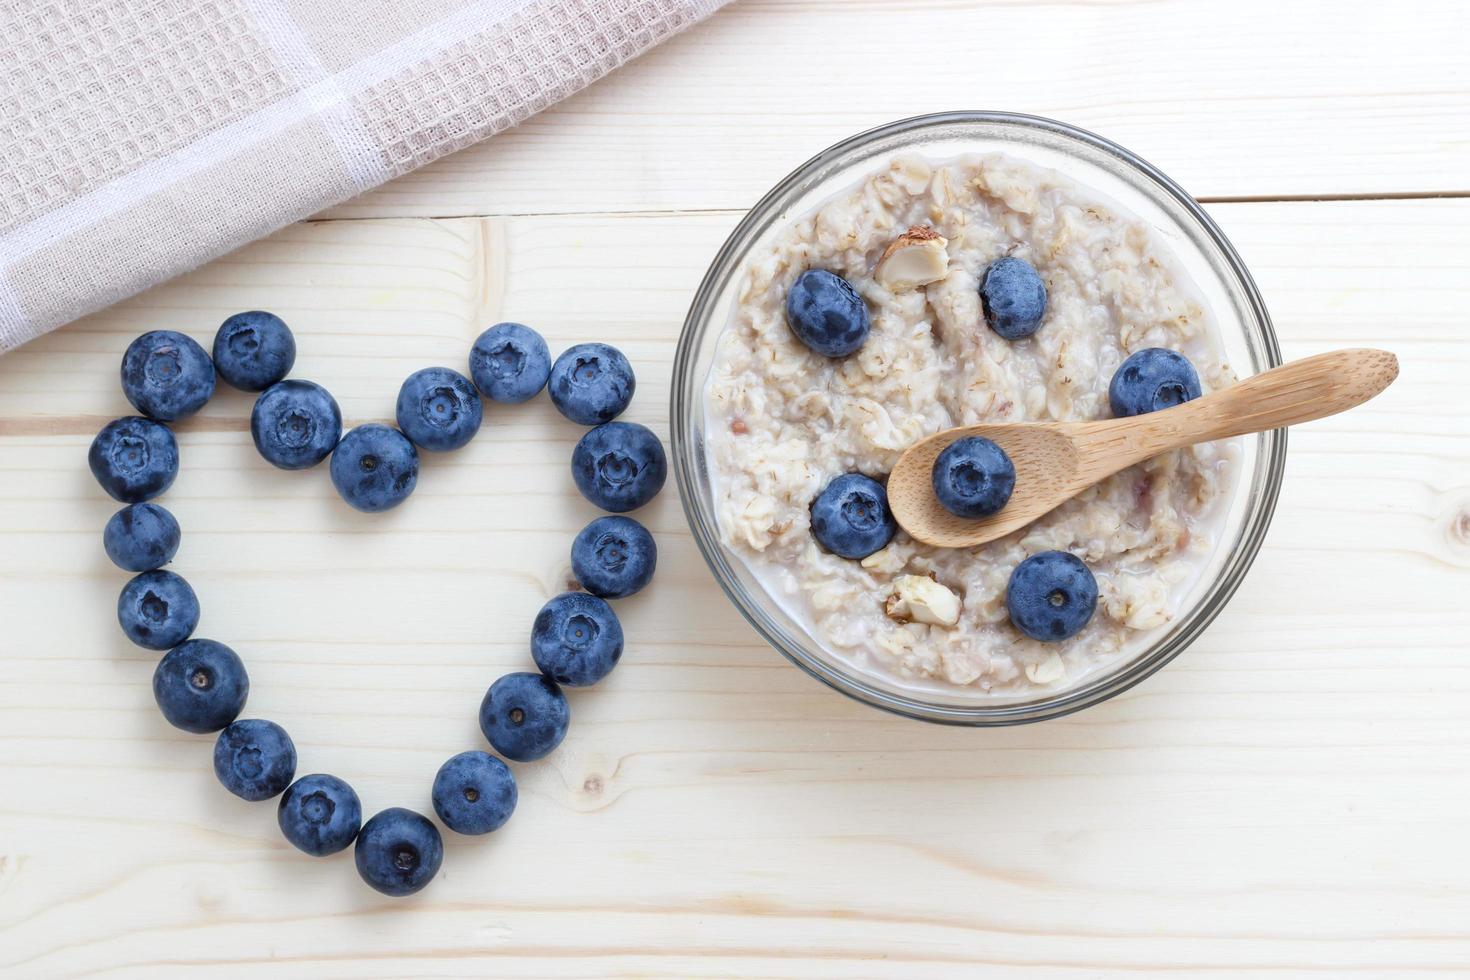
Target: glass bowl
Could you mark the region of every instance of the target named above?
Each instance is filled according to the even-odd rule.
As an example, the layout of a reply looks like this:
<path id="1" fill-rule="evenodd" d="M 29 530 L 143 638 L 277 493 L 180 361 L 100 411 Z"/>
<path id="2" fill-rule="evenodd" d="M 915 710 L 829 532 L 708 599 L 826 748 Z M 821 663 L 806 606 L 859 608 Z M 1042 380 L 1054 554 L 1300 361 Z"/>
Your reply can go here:
<path id="1" fill-rule="evenodd" d="M 1241 260 L 1216 224 L 1185 191 L 1148 163 L 1106 139 L 1051 119 L 1000 112 L 947 112 L 896 121 L 846 139 L 802 164 L 756 204 L 720 249 L 696 293 L 680 337 L 673 370 L 671 432 L 675 473 L 692 533 L 720 585 L 748 621 L 776 649 L 812 676 L 854 699 L 897 714 L 933 722 L 977 726 L 1009 725 L 1057 717 L 1103 701 L 1133 686 L 1173 659 L 1209 625 L 1237 588 L 1258 551 L 1275 507 L 1283 471 L 1286 443 L 1284 429 L 1242 439 L 1239 478 L 1215 552 L 1180 606 L 1182 612 L 1135 653 L 1082 676 L 1072 687 L 1013 696 L 914 688 L 848 663 L 829 653 L 765 591 L 741 558 L 722 544 L 704 443 L 705 389 L 719 337 L 729 320 L 748 255 L 769 245 L 786 225 L 905 151 L 939 160 L 975 152 L 1002 151 L 1065 174 L 1151 225 L 1196 287 L 1215 320 L 1227 359 L 1239 376 L 1256 373 L 1281 363 L 1277 341 L 1261 296 Z"/>

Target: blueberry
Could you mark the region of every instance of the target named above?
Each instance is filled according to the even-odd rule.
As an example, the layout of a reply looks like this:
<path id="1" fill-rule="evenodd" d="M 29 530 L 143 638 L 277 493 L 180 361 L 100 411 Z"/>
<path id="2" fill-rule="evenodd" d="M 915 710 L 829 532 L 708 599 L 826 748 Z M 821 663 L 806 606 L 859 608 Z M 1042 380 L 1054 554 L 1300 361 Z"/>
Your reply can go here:
<path id="1" fill-rule="evenodd" d="M 440 869 L 443 857 L 443 844 L 441 834 L 429 819 L 411 810 L 395 807 L 381 811 L 369 819 L 358 834 L 354 854 L 356 867 L 363 880 L 378 892 L 394 897 L 408 896 L 424 888 Z"/>
<path id="2" fill-rule="evenodd" d="M 862 347 L 871 329 L 869 316 L 864 302 L 849 282 L 831 272 L 821 269 L 804 271 L 789 289 L 786 298 L 786 319 L 790 328 L 799 340 L 814 352 L 830 357 L 842 357 L 852 354 Z"/>
<path id="3" fill-rule="evenodd" d="M 1045 283 L 1035 269 L 1026 261 L 1013 257 L 1003 257 L 991 263 L 984 274 L 980 287 L 984 315 L 991 328 L 1006 340 L 1018 340 L 1031 336 L 1040 326 L 1047 308 L 1047 295 Z"/>
<path id="4" fill-rule="evenodd" d="M 584 425 L 596 425 L 608 422 L 623 412 L 633 396 L 636 385 L 633 370 L 627 358 L 617 349 L 605 344 L 588 343 L 574 346 L 563 352 L 552 366 L 549 379 L 549 394 L 556 408 L 569 420 Z"/>
<path id="5" fill-rule="evenodd" d="M 483 408 L 478 391 L 469 379 L 449 368 L 431 367 L 413 373 L 401 385 L 396 404 L 396 420 L 400 430 L 417 446 L 428 451 L 450 451 L 466 445 L 478 431 L 482 422 Z"/>
<path id="6" fill-rule="evenodd" d="M 1098 597 L 1097 581 L 1085 564 L 1071 553 L 1058 551 L 1040 552 L 1024 560 L 1012 571 L 1007 588 L 1006 603 L 1011 621 L 1021 632 L 1034 639 L 1045 642 L 1061 641 L 1075 635 L 1087 624 L 1094 612 Z"/>
<path id="7" fill-rule="evenodd" d="M 129 345 L 122 360 L 121 379 L 124 393 L 130 403 L 143 415 L 162 421 L 172 421 L 194 414 L 209 400 L 215 388 L 215 368 L 209 356 L 196 341 L 175 331 L 159 330 L 142 334 Z"/>
<path id="8" fill-rule="evenodd" d="M 284 321 L 272 313 L 261 311 L 248 311 L 229 316 L 219 328 L 213 342 L 213 361 L 219 376 L 232 386 L 245 391 L 256 392 L 263 391 L 285 378 L 293 366 L 297 352 L 293 334 Z"/>
<path id="9" fill-rule="evenodd" d="M 657 560 L 657 549 L 653 536 L 636 519 L 620 516 L 596 518 L 580 531 L 572 543 L 571 560 L 573 573 L 585 589 L 594 595 L 606 598 L 622 598 L 636 593 L 648 584 L 654 573 Z"/>
<path id="10" fill-rule="evenodd" d="M 340 852 L 352 843 L 357 836 L 362 823 L 361 801 L 350 785 L 337 777 L 325 774 L 309 774 L 298 779 L 285 790 L 278 805 L 278 824 L 285 838 L 299 850 L 314 856 L 326 856 Z"/>
<path id="11" fill-rule="evenodd" d="M 104 528 L 104 550 L 116 566 L 126 571 L 137 572 L 154 570 L 171 561 L 178 549 L 181 538 L 181 530 L 177 521 L 167 509 L 152 503 L 139 503 L 126 506 L 111 517 Z"/>
<path id="12" fill-rule="evenodd" d="M 214 768 L 219 781 L 233 794 L 248 801 L 256 802 L 271 798 L 283 792 L 293 780 L 297 762 L 294 744 L 284 729 L 272 722 L 256 719 L 234 721 L 218 735 L 214 751 Z"/>
<path id="13" fill-rule="evenodd" d="M 1006 505 L 1014 489 L 1016 475 L 1014 465 L 1003 449 L 992 440 L 971 435 L 954 441 L 939 454 L 932 468 L 932 481 L 937 500 L 951 513 L 964 518 L 981 518 L 997 513 Z"/>
<path id="14" fill-rule="evenodd" d="M 183 578 L 171 571 L 156 570 L 140 573 L 125 584 L 119 596 L 117 610 L 120 625 L 125 633 L 135 644 L 153 650 L 167 650 L 181 643 L 191 635 L 198 622 L 200 611 L 195 593 Z"/>
<path id="15" fill-rule="evenodd" d="M 116 500 L 127 503 L 137 503 L 157 497 L 171 486 L 179 470 L 179 451 L 174 435 L 167 426 L 141 417 L 131 416 L 109 422 L 95 437 L 89 449 L 88 464 L 94 476 L 105 491 Z"/>
<path id="16" fill-rule="evenodd" d="M 154 697 L 164 718 L 176 728 L 199 734 L 218 731 L 232 723 L 243 708 L 249 692 L 248 674 L 240 658 L 226 645 L 209 639 L 189 639 L 171 650 L 157 663 L 152 682 Z"/>
<path id="17" fill-rule="evenodd" d="M 663 448 L 656 434 L 640 424 L 623 422 L 611 422 L 599 426 L 586 433 L 574 448 L 571 464 L 573 479 L 585 498 L 602 509 L 617 513 L 634 510 L 648 503 L 661 490 L 667 475 L 667 463 Z"/>
<path id="18" fill-rule="evenodd" d="M 419 459 L 413 444 L 397 430 L 380 424 L 367 424 L 349 431 L 341 440 L 332 456 L 330 470 L 332 481 L 338 492 L 349 505 L 361 511 L 378 512 L 397 506 L 413 492 L 418 478 Z"/>
<path id="19" fill-rule="evenodd" d="M 470 352 L 469 365 L 472 379 L 484 396 L 498 403 L 522 403 L 536 395 L 547 383 L 551 368 L 549 349 L 544 339 L 535 331 L 521 323 L 503 322 L 484 331 L 475 342 Z"/>
<path id="20" fill-rule="evenodd" d="M 461 834 L 472 835 L 486 834 L 500 828 L 511 816 L 517 803 L 518 793 L 515 780 L 509 768 L 500 759 L 480 751 L 466 751 L 447 760 L 437 772 L 432 789 L 433 806 L 440 819 L 449 829 Z"/>
<path id="21" fill-rule="evenodd" d="M 490 686 L 480 707 L 479 722 L 482 732 L 496 751 L 507 758 L 521 762 L 533 761 L 544 757 L 557 747 L 565 736 L 570 718 L 570 710 L 565 696 L 554 681 L 540 673 L 518 672 L 504 675 Z"/>
<path id="22" fill-rule="evenodd" d="M 272 385 L 257 398 L 251 413 L 251 435 L 262 458 L 278 468 L 292 470 L 313 467 L 332 453 L 341 435 L 342 417 L 338 404 L 326 389 L 312 382 L 299 380 L 286 380 Z"/>
<path id="23" fill-rule="evenodd" d="M 623 652 L 623 631 L 616 615 L 604 599 L 586 593 L 568 592 L 554 597 L 544 605 L 534 620 L 531 639 L 531 653 L 538 668 L 560 685 L 587 686 L 597 683 L 615 667 Z"/>
<path id="24" fill-rule="evenodd" d="M 823 490 L 811 506 L 811 526 L 818 543 L 827 550 L 844 558 L 857 559 L 863 558 L 884 548 L 896 533 L 897 525 L 889 507 L 886 491 L 882 484 L 862 474 L 852 473 L 836 477 Z"/>
<path id="25" fill-rule="evenodd" d="M 1178 352 L 1163 348 L 1145 348 L 1128 357 L 1114 374 L 1109 387 L 1109 402 L 1114 417 L 1130 417 L 1172 407 L 1199 397 L 1201 388 L 1197 372 L 1188 359 Z"/>

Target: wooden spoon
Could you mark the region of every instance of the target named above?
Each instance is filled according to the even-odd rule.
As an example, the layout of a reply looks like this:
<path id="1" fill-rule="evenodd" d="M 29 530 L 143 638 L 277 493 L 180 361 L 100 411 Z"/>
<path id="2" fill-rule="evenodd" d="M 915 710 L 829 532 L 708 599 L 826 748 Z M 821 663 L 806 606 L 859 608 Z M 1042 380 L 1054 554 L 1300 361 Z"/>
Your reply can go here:
<path id="1" fill-rule="evenodd" d="M 1192 444 L 1274 429 L 1339 413 L 1367 401 L 1385 389 L 1398 376 L 1397 358 L 1390 352 L 1371 349 L 1347 349 L 1309 357 L 1270 370 L 1178 406 L 1130 418 L 1082 422 L 1051 422 L 975 425 L 952 428 L 930 436 L 906 450 L 887 480 L 889 504 L 899 524 L 915 539 L 938 547 L 967 547 L 997 539 L 1032 522 L 1079 493 L 1120 470 L 1160 454 Z M 1008 454 L 1016 469 L 1015 489 L 1004 509 L 981 520 L 961 518 L 944 509 L 933 492 L 932 469 L 935 459 L 951 442 L 966 436 L 981 436 L 995 442 Z"/>

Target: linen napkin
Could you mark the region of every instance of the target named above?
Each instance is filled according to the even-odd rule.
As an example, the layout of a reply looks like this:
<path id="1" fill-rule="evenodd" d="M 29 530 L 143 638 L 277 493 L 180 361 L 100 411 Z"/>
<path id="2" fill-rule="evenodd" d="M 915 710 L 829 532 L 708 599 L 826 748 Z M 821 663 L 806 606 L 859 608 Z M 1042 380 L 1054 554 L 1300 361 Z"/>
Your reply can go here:
<path id="1" fill-rule="evenodd" d="M 725 0 L 43 0 L 0 0 L 0 352 L 515 124 L 578 90 L 723 5 Z"/>

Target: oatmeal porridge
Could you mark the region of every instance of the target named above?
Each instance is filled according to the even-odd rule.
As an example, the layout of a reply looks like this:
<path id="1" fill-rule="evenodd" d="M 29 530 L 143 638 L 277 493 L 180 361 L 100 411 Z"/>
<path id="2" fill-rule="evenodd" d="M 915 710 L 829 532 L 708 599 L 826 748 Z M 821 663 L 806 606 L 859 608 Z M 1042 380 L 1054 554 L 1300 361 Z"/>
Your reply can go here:
<path id="1" fill-rule="evenodd" d="M 855 472 L 882 482 L 905 449 L 941 428 L 985 423 L 1110 418 L 1109 383 L 1126 357 L 1145 348 L 1166 348 L 1186 355 L 1206 392 L 1235 380 L 1207 312 L 1150 227 L 1054 171 L 998 154 L 937 161 L 906 155 L 796 221 L 748 264 L 730 322 L 721 336 L 706 390 L 706 447 L 722 539 L 830 655 L 906 685 L 1009 695 L 1073 685 L 1086 673 L 1126 657 L 1172 620 L 1178 602 L 1216 546 L 1217 528 L 1241 473 L 1235 441 L 1198 445 L 1121 472 L 1010 537 L 972 548 L 939 550 L 902 532 L 864 558 L 845 558 L 818 543 L 812 528 L 812 504 L 835 479 Z M 1013 626 L 1005 603 L 1008 580 L 1023 558 L 1057 550 L 1080 558 L 1096 578 L 1096 611 L 1077 634 L 1057 643 L 1033 640 Z M 852 284 L 871 327 L 859 347 L 842 357 L 818 353 L 795 336 L 786 316 L 788 292 L 807 270 L 827 270 Z M 1029 264 L 1045 284 L 1045 313 L 1034 333 L 1009 340 L 980 296 L 988 268 L 1007 256 Z"/>

